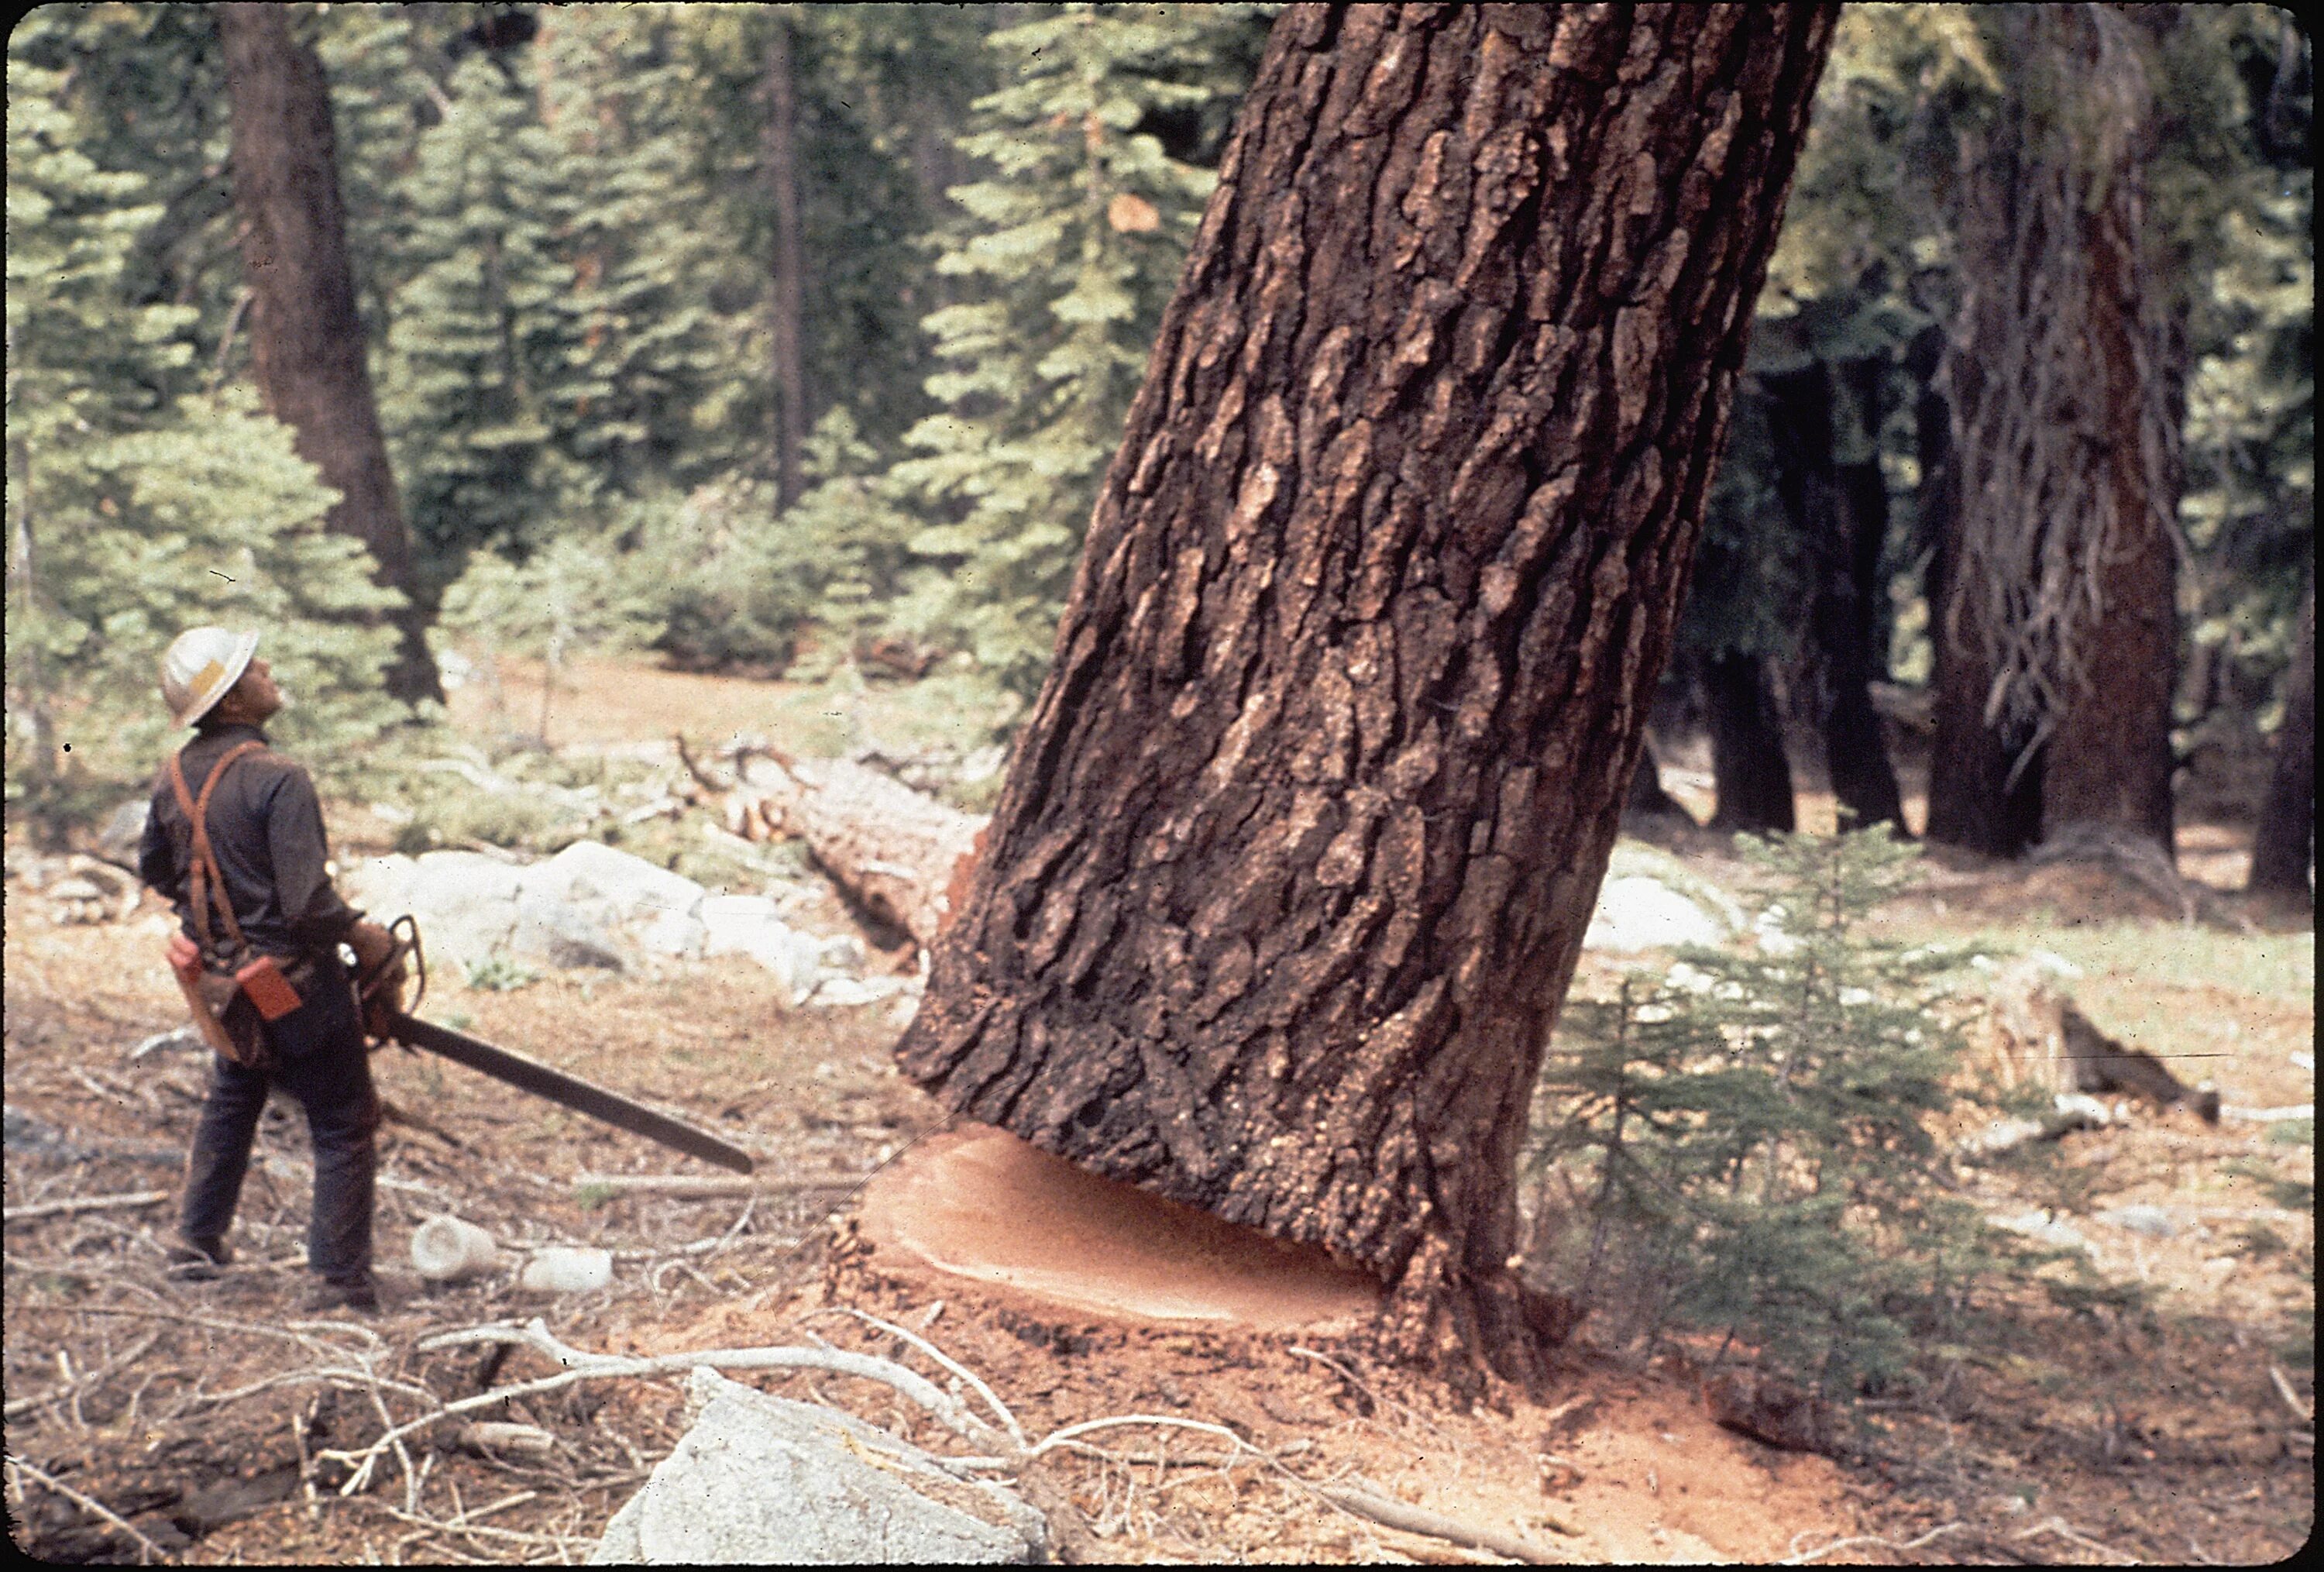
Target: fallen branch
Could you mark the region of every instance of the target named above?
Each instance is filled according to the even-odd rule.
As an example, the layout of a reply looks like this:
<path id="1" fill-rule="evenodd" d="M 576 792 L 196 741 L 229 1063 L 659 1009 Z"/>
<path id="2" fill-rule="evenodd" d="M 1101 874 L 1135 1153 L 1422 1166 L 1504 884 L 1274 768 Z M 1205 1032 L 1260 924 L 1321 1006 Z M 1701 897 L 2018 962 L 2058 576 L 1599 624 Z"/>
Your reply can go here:
<path id="1" fill-rule="evenodd" d="M 461 1449 L 488 1456 L 502 1454 L 544 1457 L 552 1450 L 556 1440 L 551 1433 L 533 1425 L 500 1421 L 477 1421 L 463 1426 L 454 1438 L 454 1445 Z"/>
<path id="2" fill-rule="evenodd" d="M 146 1564 L 147 1558 L 161 1559 L 165 1553 L 161 1547 L 103 1503 L 63 1484 L 36 1466 L 13 1455 L 6 1456 L 7 1466 L 31 1478 L 131 1538 L 140 1547 L 140 1565 Z"/>
<path id="3" fill-rule="evenodd" d="M 157 1332 L 141 1341 L 125 1353 L 115 1356 L 95 1369 L 84 1373 L 70 1382 L 45 1394 L 10 1399 L 5 1405 L 5 1418 L 12 1419 L 87 1390 L 120 1369 L 142 1357 L 159 1341 L 161 1334 Z"/>
<path id="4" fill-rule="evenodd" d="M 2120 1563 L 2135 1566 L 2144 1564 L 2138 1558 L 2108 1546 L 2077 1530 L 2061 1517 L 2053 1515 L 2014 1536 L 2019 1542 L 2045 1534 L 2054 1534 L 2087 1550 L 2117 1559 Z"/>
<path id="5" fill-rule="evenodd" d="M 582 1173 L 571 1182 L 576 1192 L 595 1191 L 609 1194 L 659 1194 L 687 1197 L 748 1196 L 770 1192 L 801 1192 L 848 1189 L 862 1182 L 862 1175 L 784 1176 L 772 1174 L 746 1176 L 706 1175 L 639 1175 Z"/>
<path id="6" fill-rule="evenodd" d="M 1898 1542 L 1874 1536 L 1842 1538 L 1812 1551 L 1792 1555 L 1778 1564 L 1784 1566 L 1799 1566 L 1807 1565 L 1844 1549 L 1877 1546 L 1899 1553 L 1917 1549 L 1945 1535 L 1960 1530 L 1966 1526 L 1959 1521 L 1942 1525 L 1909 1541 Z"/>
<path id="7" fill-rule="evenodd" d="M 641 1358 L 593 1354 L 561 1343 L 538 1317 L 522 1328 L 497 1326 L 453 1331 L 425 1338 L 417 1345 L 422 1353 L 478 1344 L 529 1347 L 567 1367 L 558 1374 L 494 1389 L 443 1406 L 438 1411 L 393 1429 L 360 1451 L 325 1452 L 318 1456 L 347 1464 L 354 1471 L 339 1493 L 349 1496 L 365 1486 L 380 1457 L 409 1435 L 454 1417 L 521 1398 L 551 1392 L 586 1379 L 631 1378 L 673 1373 L 702 1366 L 721 1370 L 814 1369 L 881 1382 L 917 1403 L 965 1440 L 1005 1453 L 1011 1449 L 1006 1438 L 970 1413 L 963 1404 L 918 1374 L 888 1360 L 830 1348 L 765 1347 L 699 1351 Z M 951 1460 L 957 1465 L 985 1463 L 985 1459 Z"/>
<path id="8" fill-rule="evenodd" d="M 1323 1499 L 1342 1510 L 1387 1527 L 1489 1552 L 1529 1564 L 1569 1564 L 1575 1558 L 1512 1534 L 1470 1523 L 1365 1491 L 1342 1486 L 1323 1485 L 1310 1487 Z"/>
<path id="9" fill-rule="evenodd" d="M 2289 1410 L 2304 1424 L 2314 1423 L 2313 1405 L 2302 1403 L 2293 1390 L 2286 1374 L 2280 1367 L 2272 1364 L 2269 1367 L 2269 1373 L 2273 1388 Z"/>
<path id="10" fill-rule="evenodd" d="M 0 1221 L 11 1223 L 50 1216 L 69 1215 L 98 1210 L 137 1208 L 160 1204 L 169 1198 L 168 1192 L 152 1191 L 71 1198 L 0 1209 Z"/>

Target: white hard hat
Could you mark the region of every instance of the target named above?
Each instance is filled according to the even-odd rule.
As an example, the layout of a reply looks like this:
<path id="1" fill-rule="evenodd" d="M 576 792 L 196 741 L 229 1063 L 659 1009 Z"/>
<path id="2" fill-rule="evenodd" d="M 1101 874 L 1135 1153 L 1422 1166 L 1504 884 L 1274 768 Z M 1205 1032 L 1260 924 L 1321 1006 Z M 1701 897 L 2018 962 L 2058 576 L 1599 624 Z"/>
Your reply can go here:
<path id="1" fill-rule="evenodd" d="M 161 666 L 161 690 L 177 726 L 190 726 L 207 714 L 245 672 L 261 636 L 256 631 L 237 632 L 216 626 L 192 628 L 179 636 L 167 650 Z"/>

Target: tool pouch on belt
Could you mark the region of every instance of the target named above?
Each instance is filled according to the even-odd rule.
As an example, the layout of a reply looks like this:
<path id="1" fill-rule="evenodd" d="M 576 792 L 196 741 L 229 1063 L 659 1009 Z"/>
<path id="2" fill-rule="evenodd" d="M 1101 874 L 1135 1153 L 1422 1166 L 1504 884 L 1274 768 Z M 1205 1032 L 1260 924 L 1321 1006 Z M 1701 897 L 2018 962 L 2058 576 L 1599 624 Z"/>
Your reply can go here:
<path id="1" fill-rule="evenodd" d="M 252 740 L 234 747 L 215 764 L 198 798 L 188 791 L 178 755 L 172 755 L 168 765 L 174 792 L 192 828 L 189 902 L 199 942 L 196 955 L 171 963 L 199 1032 L 213 1050 L 235 1063 L 253 1069 L 272 1069 L 272 1056 L 261 1026 L 301 1007 L 300 981 L 312 987 L 311 967 L 295 961 L 287 967 L 274 957 L 251 951 L 240 929 L 208 836 L 207 811 L 215 788 L 230 765 L 264 744 Z M 223 942 L 213 932 L 210 922 L 213 903 L 226 932 Z"/>

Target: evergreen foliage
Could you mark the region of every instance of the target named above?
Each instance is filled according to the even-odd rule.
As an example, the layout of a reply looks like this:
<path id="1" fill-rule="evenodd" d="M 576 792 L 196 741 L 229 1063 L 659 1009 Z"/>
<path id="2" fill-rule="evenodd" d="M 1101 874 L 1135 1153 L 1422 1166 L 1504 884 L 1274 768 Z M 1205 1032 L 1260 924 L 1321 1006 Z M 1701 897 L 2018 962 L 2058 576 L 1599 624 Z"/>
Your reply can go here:
<path id="1" fill-rule="evenodd" d="M 962 150 L 991 165 L 991 176 L 952 191 L 964 211 L 936 268 L 975 292 L 926 319 L 944 367 L 927 384 L 942 410 L 914 426 L 908 439 L 919 452 L 893 471 L 902 492 L 938 518 L 911 541 L 914 552 L 945 570 L 899 612 L 903 626 L 963 645 L 1006 686 L 1025 693 L 1038 686 L 1091 506 L 1145 366 L 1148 349 L 1216 174 L 1199 163 L 1199 132 L 1166 146 L 1164 128 L 1194 125 L 1247 87 L 1264 7 L 1072 5 L 991 34 L 1007 86 L 980 100 Z"/>
<path id="2" fill-rule="evenodd" d="M 1961 1044 L 1942 1020 L 1940 981 L 1959 958 L 1868 937 L 1862 918 L 1897 887 L 1917 853 L 1882 827 L 1843 837 L 1739 837 L 1738 846 L 1768 876 L 1775 899 L 1757 947 L 1734 952 L 1694 948 L 1661 981 L 1631 975 L 1612 1001 L 1569 1000 L 1542 1075 L 1533 1170 L 1542 1179 L 1557 1171 L 1578 1205 L 1543 1230 L 1536 1262 L 1607 1318 L 1617 1336 L 1654 1338 L 1673 1325 L 1720 1335 L 1826 1396 L 1875 1389 L 1904 1376 L 1918 1350 L 1944 1340 L 1978 1284 L 2010 1259 L 2008 1240 L 1990 1233 L 1957 1188 L 1935 1126 L 1962 1096 Z"/>
<path id="3" fill-rule="evenodd" d="M 143 175 L 100 168 L 86 156 L 62 77 L 12 57 L 9 61 L 7 397 L 9 543 L 7 800 L 56 820 L 91 812 L 150 774 L 171 736 L 157 691 L 159 657 L 179 631 L 208 622 L 263 628 L 268 656 L 296 700 L 275 726 L 281 741 L 323 762 L 341 757 L 404 714 L 380 687 L 395 633 L 349 621 L 393 599 L 371 583 L 361 544 L 320 529 L 332 495 L 292 449 L 290 433 L 238 388 L 210 396 L 186 391 L 192 308 L 128 301 L 135 248 L 161 213 Z"/>
<path id="4" fill-rule="evenodd" d="M 572 265 L 560 244 L 576 214 L 569 171 L 524 94 L 490 58 L 475 54 L 456 69 L 446 116 L 419 138 L 415 168 L 401 194 L 409 220 L 404 249 L 411 274 L 398 291 L 379 401 L 415 542 L 439 583 L 474 548 L 495 544 L 522 551 L 543 542 L 556 522 L 571 473 L 553 447 L 552 406 L 567 396 L 576 347 Z"/>

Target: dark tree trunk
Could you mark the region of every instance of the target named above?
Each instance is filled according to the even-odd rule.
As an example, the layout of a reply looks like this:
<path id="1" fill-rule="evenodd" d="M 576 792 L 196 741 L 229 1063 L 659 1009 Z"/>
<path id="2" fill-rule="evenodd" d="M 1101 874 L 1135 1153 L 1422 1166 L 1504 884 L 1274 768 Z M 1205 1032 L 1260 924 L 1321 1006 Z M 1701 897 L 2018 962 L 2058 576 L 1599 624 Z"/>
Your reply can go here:
<path id="1" fill-rule="evenodd" d="M 1674 815 L 1691 818 L 1686 811 L 1665 789 L 1660 782 L 1658 765 L 1650 741 L 1642 736 L 1639 743 L 1637 763 L 1623 811 L 1626 818 L 1635 815 Z"/>
<path id="2" fill-rule="evenodd" d="M 1913 366 L 1924 385 L 1915 411 L 1916 444 L 1921 476 L 1916 503 L 1920 537 L 1929 553 L 1925 591 L 1934 656 L 1931 684 L 1931 714 L 1933 726 L 1924 832 L 1928 840 L 1997 857 L 2015 857 L 2033 844 L 2040 830 L 2040 763 L 2038 755 L 2012 774 L 2017 761 L 2003 736 L 1983 718 L 1993 674 L 1966 610 L 1952 600 L 1950 564 L 1960 551 L 1956 475 L 1951 445 L 1951 416 L 1946 390 L 1935 381 L 1938 365 L 1946 359 L 1942 329 L 1931 328 L 1913 345 Z M 1975 362 L 1965 359 L 1944 368 L 1950 381 L 1974 377 Z"/>
<path id="3" fill-rule="evenodd" d="M 1711 828 L 1741 832 L 1792 831 L 1795 827 L 1794 787 L 1783 738 L 1783 727 L 1760 657 L 1730 652 L 1720 654 L 1706 662 L 1704 679 L 1712 743 L 1715 808 Z"/>
<path id="4" fill-rule="evenodd" d="M 374 581 L 402 593 L 400 654 L 388 677 L 391 692 L 406 700 L 443 698 L 438 677 L 424 639 L 430 611 L 419 592 L 409 540 L 374 403 L 347 251 L 327 79 L 313 49 L 292 39 L 286 9 L 263 3 L 214 5 L 226 66 L 231 113 L 231 163 L 246 284 L 251 291 L 250 322 L 255 374 L 266 409 L 293 430 L 296 448 L 342 496 L 325 517 L 327 529 L 362 540 L 374 559 Z"/>
<path id="5" fill-rule="evenodd" d="M 2311 894 L 2310 874 L 2313 855 L 2315 752 L 2314 711 L 2315 675 L 2315 595 L 2312 572 L 2303 604 L 2298 641 L 2287 679 L 2285 715 L 2276 741 L 2273 772 L 2255 835 L 2248 887 L 2255 892 L 2282 892 L 2306 897 Z"/>
<path id="6" fill-rule="evenodd" d="M 2152 246 L 2144 236 L 2145 183 L 2142 162 L 2127 155 L 2109 173 L 2102 205 L 2081 215 L 2084 254 L 2091 272 L 2080 402 L 2098 439 L 2089 445 L 2090 462 L 2101 466 L 2111 522 L 2092 572 L 2103 606 L 2084 633 L 2079 681 L 2070 687 L 2043 757 L 2043 833 L 2045 843 L 2093 830 L 2147 841 L 2174 857 L 2172 703 L 2178 677 L 2177 548 L 2174 527 L 2180 493 L 2177 336 L 2160 308 Z"/>
<path id="7" fill-rule="evenodd" d="M 1047 682 L 1017 745 L 989 838 L 899 1059 L 954 1108 L 1104 1174 L 1369 1265 L 1395 1285 L 1383 1345 L 1462 1371 L 1463 1351 L 1528 1373 L 1553 1318 L 1506 1270 L 1516 1242 L 1515 1170 L 1536 1068 L 1607 863 L 1678 605 L 1750 319 L 1833 22 L 1827 7 L 1293 6 L 1276 25 L 1093 517 Z"/>
<path id="8" fill-rule="evenodd" d="M 807 430 L 803 339 L 803 270 L 798 169 L 795 144 L 797 111 L 789 20 L 778 11 L 770 26 L 763 84 L 766 114 L 761 137 L 761 172 L 770 202 L 772 225 L 770 329 L 773 403 L 770 433 L 779 504 L 788 507 L 801 493 L 800 467 Z"/>
<path id="9" fill-rule="evenodd" d="M 1770 396 L 1778 491 L 1798 536 L 1805 542 L 1814 577 L 1810 621 L 1809 695 L 1843 828 L 1887 822 L 1903 828 L 1900 793 L 1868 686 L 1878 670 L 1876 652 L 1878 568 L 1888 522 L 1886 487 L 1877 459 L 1842 467 L 1837 460 L 1832 369 L 1817 360 L 1799 372 L 1762 378 Z M 1860 383 L 1866 380 L 1861 365 L 1851 369 Z"/>
<path id="10" fill-rule="evenodd" d="M 2006 854 L 2023 846 L 2021 806 L 1996 790 L 2015 771 L 2021 789 L 2039 755 L 2042 837 L 2064 848 L 2132 838 L 2170 855 L 2172 845 L 2170 708 L 2175 672 L 2176 347 L 2144 223 L 2144 161 L 2153 130 L 2142 31 L 2136 20 L 2100 5 L 2000 9 L 2021 82 L 1995 127 L 1966 143 L 1959 222 L 1968 288 L 1941 372 L 1952 419 L 1949 508 L 1930 836 Z M 2092 123 L 2109 128 L 2099 143 L 2073 129 Z"/>

